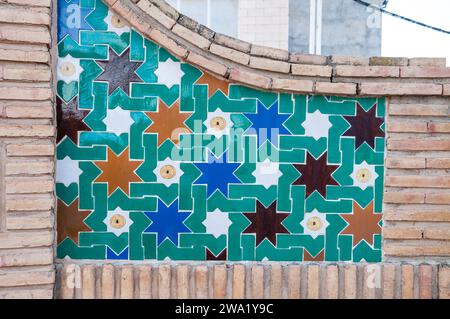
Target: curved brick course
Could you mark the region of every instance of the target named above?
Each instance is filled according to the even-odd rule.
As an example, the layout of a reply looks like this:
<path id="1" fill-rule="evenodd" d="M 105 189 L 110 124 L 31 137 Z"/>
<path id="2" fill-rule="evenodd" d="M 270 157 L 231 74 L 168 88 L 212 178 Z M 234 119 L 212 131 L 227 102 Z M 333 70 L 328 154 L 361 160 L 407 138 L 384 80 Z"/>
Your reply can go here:
<path id="1" fill-rule="evenodd" d="M 180 59 L 184 59 L 207 71 L 234 82 L 249 85 L 256 88 L 299 93 L 352 95 L 365 96 L 388 95 L 440 96 L 449 94 L 447 84 L 450 79 L 450 68 L 445 67 L 445 58 L 395 58 L 383 57 L 361 58 L 345 56 L 323 56 L 293 53 L 283 50 L 255 45 L 217 33 L 189 18 L 177 12 L 164 1 L 154 0 L 106 0 L 105 2 L 126 19 L 136 29 L 168 50 Z"/>

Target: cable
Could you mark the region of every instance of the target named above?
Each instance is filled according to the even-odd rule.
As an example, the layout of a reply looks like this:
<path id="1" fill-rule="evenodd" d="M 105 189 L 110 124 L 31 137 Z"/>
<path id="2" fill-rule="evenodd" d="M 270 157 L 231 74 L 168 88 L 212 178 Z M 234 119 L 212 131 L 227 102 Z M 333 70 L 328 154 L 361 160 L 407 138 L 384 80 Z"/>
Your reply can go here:
<path id="1" fill-rule="evenodd" d="M 450 35 L 450 31 L 446 30 L 426 24 L 422 22 L 411 19 L 397 14 L 386 10 L 382 7 L 372 4 L 369 3 L 365 1 L 359 0 L 352 0 L 358 3 L 367 7 L 370 7 L 380 11 L 381 12 L 386 14 L 418 25 L 436 31 Z M 387 6 L 387 1 L 383 2 L 383 6 L 386 3 Z"/>

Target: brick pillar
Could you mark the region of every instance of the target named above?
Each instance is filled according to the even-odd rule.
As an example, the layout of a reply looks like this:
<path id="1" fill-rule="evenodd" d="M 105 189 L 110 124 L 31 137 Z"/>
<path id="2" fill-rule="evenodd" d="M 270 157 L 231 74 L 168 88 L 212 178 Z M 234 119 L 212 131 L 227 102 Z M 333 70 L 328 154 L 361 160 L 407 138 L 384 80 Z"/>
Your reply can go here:
<path id="1" fill-rule="evenodd" d="M 52 38 L 50 29 L 52 6 L 52 0 L 30 0 L 22 1 L 8 0 L 0 3 L 0 21 L 1 25 L 0 40 L 0 298 L 52 298 L 55 279 L 53 260 L 54 222 L 53 208 L 54 204 L 54 181 L 53 177 L 54 165 L 54 124 L 52 79 L 50 50 Z"/>

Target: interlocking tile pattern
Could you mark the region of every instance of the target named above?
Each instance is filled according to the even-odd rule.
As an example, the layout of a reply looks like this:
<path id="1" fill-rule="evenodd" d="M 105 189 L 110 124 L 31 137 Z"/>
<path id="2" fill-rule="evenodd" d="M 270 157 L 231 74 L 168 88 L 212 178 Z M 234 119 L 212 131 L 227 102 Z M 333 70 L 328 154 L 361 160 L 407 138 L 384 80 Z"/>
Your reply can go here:
<path id="1" fill-rule="evenodd" d="M 223 81 L 175 58 L 163 48 L 143 37 L 99 0 L 59 0 L 57 85 L 58 143 L 57 148 L 58 258 L 138 260 L 150 259 L 195 260 L 348 261 L 381 261 L 381 219 L 383 182 L 385 98 L 348 98 L 329 96 L 310 96 L 261 91 Z"/>

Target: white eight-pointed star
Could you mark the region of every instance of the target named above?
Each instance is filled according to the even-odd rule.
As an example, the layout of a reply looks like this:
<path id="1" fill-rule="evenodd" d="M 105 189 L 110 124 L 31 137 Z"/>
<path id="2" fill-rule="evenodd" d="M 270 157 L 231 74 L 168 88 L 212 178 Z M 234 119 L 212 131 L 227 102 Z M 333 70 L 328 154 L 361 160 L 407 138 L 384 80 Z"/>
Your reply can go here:
<path id="1" fill-rule="evenodd" d="M 106 217 L 103 221 L 107 228 L 107 232 L 113 232 L 116 236 L 120 236 L 121 234 L 129 232 L 129 228 L 133 223 L 129 216 L 129 212 L 124 211 L 118 207 L 112 211 L 108 211 Z"/>
<path id="2" fill-rule="evenodd" d="M 79 161 L 70 159 L 67 155 L 63 160 L 57 160 L 56 173 L 56 182 L 63 183 L 67 188 L 70 184 L 79 182 L 79 177 L 83 171 L 79 167 Z"/>
<path id="3" fill-rule="evenodd" d="M 108 15 L 106 16 L 104 20 L 107 25 L 107 30 L 110 31 L 117 33 L 118 35 L 122 35 L 125 32 L 130 32 L 131 30 L 129 26 L 125 21 L 124 19 L 116 15 L 112 12 L 108 10 Z"/>
<path id="4" fill-rule="evenodd" d="M 67 56 L 58 58 L 57 69 L 57 79 L 63 81 L 68 84 L 74 81 L 78 81 L 80 75 L 83 70 L 80 64 L 80 59 L 74 58 L 70 55 L 65 55 Z"/>
<path id="5" fill-rule="evenodd" d="M 169 58 L 165 61 L 161 62 L 160 61 L 157 69 L 154 73 L 158 78 L 158 83 L 166 85 L 170 90 L 174 85 L 178 85 L 181 83 L 181 79 L 184 73 L 181 69 L 181 62 L 175 62 Z"/>
<path id="6" fill-rule="evenodd" d="M 304 229 L 304 234 L 309 235 L 314 239 L 321 235 L 325 235 L 326 229 L 329 223 L 326 219 L 326 214 L 320 213 L 315 209 L 312 212 L 304 214 L 304 218 L 300 224 Z"/>
<path id="7" fill-rule="evenodd" d="M 365 161 L 364 161 L 360 164 L 356 164 L 354 165 L 354 169 L 350 176 L 353 180 L 353 184 L 358 187 L 364 190 L 368 187 L 373 187 L 375 183 L 375 181 L 378 177 L 379 176 L 375 171 L 375 167 L 374 165 L 370 165 Z"/>
<path id="8" fill-rule="evenodd" d="M 316 140 L 317 140 L 323 137 L 328 137 L 329 130 L 332 125 L 329 120 L 329 115 L 323 114 L 318 110 L 313 113 L 306 113 L 306 119 L 302 125 L 305 129 L 305 136 L 312 136 Z"/>
<path id="9" fill-rule="evenodd" d="M 282 174 L 279 169 L 279 163 L 270 161 L 271 160 L 267 159 L 262 162 L 256 163 L 256 167 L 254 172 L 252 174 L 256 179 L 255 183 L 259 185 L 263 185 L 267 189 L 273 185 L 278 185 L 278 179 Z"/>
<path id="10" fill-rule="evenodd" d="M 221 136 L 230 134 L 230 129 L 235 124 L 231 120 L 231 114 L 223 112 L 219 108 L 213 112 L 209 112 L 205 121 L 203 122 L 207 129 L 205 133 L 213 135 L 217 138 L 220 138 Z"/>
<path id="11" fill-rule="evenodd" d="M 153 171 L 157 178 L 157 183 L 161 183 L 165 185 L 165 186 L 169 186 L 175 183 L 180 183 L 180 178 L 184 173 L 180 167 L 180 162 L 174 161 L 170 158 L 166 158 L 165 160 L 158 162 L 156 167 Z"/>
<path id="12" fill-rule="evenodd" d="M 106 131 L 114 133 L 118 136 L 124 133 L 129 133 L 130 127 L 134 122 L 131 116 L 129 111 L 122 109 L 119 105 L 114 109 L 108 109 L 107 114 L 103 121 L 106 126 Z"/>
<path id="13" fill-rule="evenodd" d="M 206 232 L 213 235 L 217 238 L 222 235 L 227 235 L 229 227 L 232 224 L 229 218 L 228 213 L 222 212 L 218 209 L 216 209 L 212 212 L 208 212 L 206 218 L 202 223 L 206 228 Z"/>

